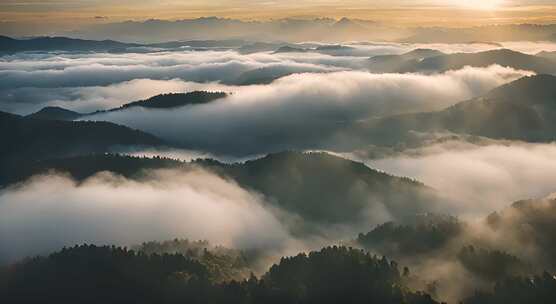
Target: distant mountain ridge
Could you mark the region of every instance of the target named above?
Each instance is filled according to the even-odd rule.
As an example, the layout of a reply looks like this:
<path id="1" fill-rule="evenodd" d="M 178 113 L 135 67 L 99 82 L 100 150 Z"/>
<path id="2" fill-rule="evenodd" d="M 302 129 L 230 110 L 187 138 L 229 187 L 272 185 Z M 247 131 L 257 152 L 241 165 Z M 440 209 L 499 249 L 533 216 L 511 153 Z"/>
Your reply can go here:
<path id="1" fill-rule="evenodd" d="M 461 53 L 447 54 L 428 57 L 407 64 L 395 71 L 400 73 L 415 72 L 444 72 L 450 70 L 457 70 L 466 66 L 479 67 L 485 67 L 496 64 L 503 66 L 511 67 L 518 69 L 532 71 L 539 74 L 552 74 L 556 73 L 556 61 L 534 55 L 530 55 L 507 49 L 498 49 L 475 53 Z"/>
<path id="2" fill-rule="evenodd" d="M 89 113 L 80 113 L 59 107 L 46 107 L 37 112 L 31 114 L 25 117 L 46 120 L 63 120 L 68 121 L 85 118 L 96 114 L 119 111 L 125 110 L 138 107 L 153 109 L 168 109 L 185 106 L 189 106 L 205 104 L 228 96 L 228 94 L 223 92 L 193 91 L 194 92 L 182 93 L 171 93 L 156 95 L 147 99 L 128 103 L 116 108 L 105 110 L 100 110 Z"/>
<path id="3" fill-rule="evenodd" d="M 141 46 L 138 44 L 124 43 L 112 40 L 101 40 L 103 41 L 78 39 L 63 37 L 42 37 L 26 39 L 15 39 L 5 36 L 0 36 L 0 53 L 4 52 L 11 53 L 29 51 L 112 51 L 123 51 L 127 48 Z"/>
<path id="4" fill-rule="evenodd" d="M 308 41 L 336 42 L 345 41 L 396 41 L 414 43 L 466 43 L 476 41 L 553 41 L 556 25 L 551 24 L 543 25 L 526 24 L 481 26 L 462 28 L 424 27 L 408 28 L 401 28 L 389 25 L 385 22 L 347 18 L 342 18 L 338 20 L 329 18 L 290 18 L 261 21 L 244 21 L 235 19 L 212 17 L 201 17 L 201 18 L 170 21 L 164 20 L 128 21 L 115 23 L 97 24 L 72 33 L 74 37 L 97 39 L 104 39 L 108 38 L 123 41 L 155 43 L 170 41 L 205 39 L 209 37 L 216 40 L 227 39 L 234 39 L 295 42 Z"/>
<path id="5" fill-rule="evenodd" d="M 437 50 L 427 49 L 416 49 L 409 52 L 399 55 L 383 55 L 375 56 L 369 59 L 369 68 L 372 72 L 393 73 L 406 69 L 409 67 L 417 64 L 421 61 L 427 58 L 445 55 L 445 54 Z"/>
<path id="6" fill-rule="evenodd" d="M 409 131 L 431 132 L 436 131 L 448 131 L 500 139 L 523 140 L 533 142 L 548 142 L 556 140 L 556 76 L 548 75 L 537 75 L 529 77 L 525 77 L 495 89 L 482 97 L 462 102 L 441 111 L 398 115 L 366 122 L 359 126 L 364 129 L 363 133 L 376 143 L 392 145 L 406 137 Z"/>
<path id="7" fill-rule="evenodd" d="M 516 69 L 531 71 L 540 74 L 552 74 L 556 73 L 556 61 L 545 54 L 531 55 L 503 48 L 475 53 L 460 53 L 446 54 L 436 50 L 422 49 L 417 49 L 401 55 L 390 55 L 376 56 L 369 59 L 369 70 L 373 72 L 400 73 L 441 73 L 450 70 L 458 70 L 466 66 L 477 67 L 487 67 L 495 64 Z"/>

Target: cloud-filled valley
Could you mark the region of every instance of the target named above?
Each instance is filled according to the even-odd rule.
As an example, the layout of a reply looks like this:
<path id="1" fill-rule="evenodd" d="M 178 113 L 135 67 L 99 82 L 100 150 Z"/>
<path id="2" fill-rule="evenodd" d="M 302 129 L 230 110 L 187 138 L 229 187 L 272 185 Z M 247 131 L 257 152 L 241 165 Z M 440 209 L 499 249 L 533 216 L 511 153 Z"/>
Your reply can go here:
<path id="1" fill-rule="evenodd" d="M 224 154 L 228 153 L 235 154 L 261 153 L 294 148 L 311 149 L 339 146 L 344 141 L 349 143 L 350 138 L 337 138 L 335 134 L 348 127 L 355 121 L 408 112 L 417 112 L 438 110 L 452 105 L 460 101 L 479 96 L 493 88 L 531 73 L 495 66 L 487 68 L 470 68 L 429 76 L 418 75 L 374 74 L 363 72 L 341 72 L 322 74 L 304 74 L 288 76 L 268 85 L 241 87 L 215 87 L 220 90 L 234 92 L 231 96 L 207 105 L 186 107 L 173 111 L 132 109 L 124 111 L 96 115 L 85 119 L 112 121 L 155 134 L 165 139 L 197 149 Z M 272 138 L 268 147 L 259 143 Z"/>
<path id="2" fill-rule="evenodd" d="M 399 286 L 401 298 L 377 303 L 430 303 L 500 304 L 476 300 L 497 294 L 500 280 L 556 271 L 554 248 L 556 173 L 556 44 L 549 41 L 481 41 L 465 43 L 421 42 L 418 36 L 411 42 L 375 42 L 355 41 L 333 44 L 318 42 L 260 42 L 237 40 L 175 41 L 154 45 L 130 44 L 108 41 L 92 42 L 69 40 L 67 49 L 0 52 L 0 134 L 7 148 L 0 151 L 0 292 L 28 282 L 23 275 L 3 285 L 10 273 L 32 271 L 46 277 L 51 274 L 32 267 L 49 267 L 50 259 L 70 259 L 71 254 L 103 254 L 100 249 L 76 244 L 131 246 L 136 252 L 109 246 L 105 250 L 151 263 L 168 259 L 192 258 L 156 282 L 179 297 L 203 284 L 209 290 L 217 287 L 222 295 L 237 287 L 242 296 L 256 297 L 258 289 L 303 291 L 312 286 L 306 273 L 284 276 L 292 290 L 278 286 L 280 271 L 305 268 L 315 258 L 318 272 L 342 260 L 333 271 L 343 271 L 354 265 L 361 267 L 396 268 L 391 289 Z M 80 43 L 115 45 L 119 48 L 92 48 L 88 51 Z M 191 274 L 186 268 L 199 262 L 205 274 Z M 302 291 L 282 302 L 311 303 L 295 299 L 306 296 Z M 332 263 L 317 259 L 331 251 Z M 186 288 L 177 292 L 164 284 Z M 23 258 L 38 255 L 44 256 L 30 261 Z M 349 283 L 364 290 L 369 286 Z"/>
<path id="3" fill-rule="evenodd" d="M 306 47 L 314 49 L 308 52 L 272 52 L 279 49 L 280 44 L 269 47 L 271 51 L 242 53 L 241 49 L 215 50 L 164 50 L 155 52 L 133 53 L 77 53 L 73 52 L 49 53 L 19 53 L 3 56 L 0 60 L 0 79 L 1 109 L 24 114 L 38 110 L 45 105 L 80 100 L 78 90 L 94 90 L 98 87 L 109 87 L 140 79 L 161 80 L 177 79 L 193 82 L 217 82 L 231 84 L 255 83 L 294 73 L 307 72 L 330 72 L 344 70 L 368 70 L 371 66 L 368 58 L 379 55 L 397 55 L 421 48 L 435 49 L 445 53 L 476 52 L 502 48 L 503 47 L 531 54 L 536 53 L 540 50 L 553 51 L 556 47 L 549 43 L 508 42 L 499 45 L 485 44 L 399 44 L 391 43 L 379 44 L 349 43 L 338 49 L 334 45 L 319 49 L 320 44 L 300 44 L 299 48 Z M 95 105 L 85 106 L 77 103 L 67 104 L 71 108 L 79 110 L 96 110 Z M 121 103 L 133 101 L 128 99 L 120 101 Z M 162 91 L 153 89 L 153 93 Z M 106 104 L 99 103 L 100 108 Z"/>

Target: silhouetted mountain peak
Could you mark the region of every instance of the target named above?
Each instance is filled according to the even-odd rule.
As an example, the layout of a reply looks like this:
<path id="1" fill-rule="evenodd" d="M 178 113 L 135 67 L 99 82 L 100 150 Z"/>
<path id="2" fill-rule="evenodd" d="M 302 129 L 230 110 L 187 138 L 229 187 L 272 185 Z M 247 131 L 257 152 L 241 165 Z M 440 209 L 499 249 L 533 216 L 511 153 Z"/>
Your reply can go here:
<path id="1" fill-rule="evenodd" d="M 108 110 L 109 111 L 116 111 L 134 107 L 155 108 L 161 109 L 168 108 L 172 108 L 190 105 L 196 105 L 208 103 L 218 99 L 226 97 L 227 93 L 222 92 L 194 91 L 193 92 L 183 93 L 178 93 L 160 94 L 147 99 L 126 104 L 119 108 Z"/>
<path id="2" fill-rule="evenodd" d="M 46 36 L 27 39 L 15 39 L 3 36 L 0 40 L 2 43 L 2 47 L 0 51 L 9 53 L 13 52 L 34 51 L 105 51 L 120 50 L 140 45 L 134 44 L 123 43 L 111 40 L 88 40 L 63 37 L 52 37 Z"/>
<path id="3" fill-rule="evenodd" d="M 82 116 L 83 114 L 73 111 L 65 109 L 61 107 L 51 106 L 47 106 L 49 107 L 45 107 L 39 111 L 25 117 L 35 119 L 56 120 L 73 120 L 78 118 Z"/>

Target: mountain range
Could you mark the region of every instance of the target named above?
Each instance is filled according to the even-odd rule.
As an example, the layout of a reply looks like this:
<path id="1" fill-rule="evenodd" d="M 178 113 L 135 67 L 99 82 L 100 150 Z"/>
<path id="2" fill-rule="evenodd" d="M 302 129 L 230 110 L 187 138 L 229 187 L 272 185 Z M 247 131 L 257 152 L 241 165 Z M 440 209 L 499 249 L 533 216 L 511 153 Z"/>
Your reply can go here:
<path id="1" fill-rule="evenodd" d="M 442 110 L 430 112 L 410 113 L 358 121 L 346 125 L 338 134 L 346 134 L 342 138 L 353 140 L 344 144 L 356 148 L 371 144 L 384 147 L 390 147 L 400 145 L 410 146 L 421 143 L 415 142 L 414 131 L 423 133 L 440 132 L 456 133 L 465 136 L 474 136 L 495 139 L 520 140 L 530 142 L 550 142 L 556 139 L 556 90 L 556 76 L 541 74 L 520 79 L 497 88 L 482 96 L 461 102 Z M 36 113 L 31 114 L 27 118 L 63 120 L 85 119 L 90 115 L 113 111 L 119 111 L 135 107 L 152 108 L 168 108 L 179 106 L 196 105 L 213 101 L 225 97 L 226 93 L 216 92 L 192 92 L 181 94 L 163 94 L 141 101 L 133 102 L 117 108 L 89 113 L 78 113 L 55 107 L 47 107 Z M 422 53 L 428 53 L 428 51 L 418 51 Z"/>
<path id="2" fill-rule="evenodd" d="M 408 62 L 394 72 L 407 73 L 413 73 L 417 72 L 426 73 L 434 72 L 438 73 L 450 70 L 457 70 L 466 66 L 479 67 L 485 67 L 496 64 L 522 70 L 533 71 L 539 74 L 551 74 L 556 73 L 556 62 L 550 59 L 518 52 L 507 49 L 498 49 L 475 53 L 464 53 L 446 54 L 434 56 L 427 56 Z"/>
<path id="3" fill-rule="evenodd" d="M 429 132 L 444 131 L 481 136 L 497 139 L 505 139 L 520 140 L 532 142 L 550 142 L 556 140 L 556 76 L 548 75 L 536 75 L 523 78 L 497 88 L 483 96 L 466 101 L 461 102 L 440 111 L 430 112 L 405 114 L 371 120 L 357 124 L 357 126 L 367 140 L 376 144 L 395 145 L 407 139 L 411 131 Z"/>
<path id="4" fill-rule="evenodd" d="M 63 37 L 42 37 L 26 39 L 16 39 L 4 36 L 0 36 L 0 53 L 12 53 L 28 51 L 54 51 L 91 52 L 107 51 L 114 52 L 122 52 L 129 48 L 140 46 L 137 44 L 123 43 L 111 40 L 101 40 L 103 41 L 78 39 Z"/>
<path id="5" fill-rule="evenodd" d="M 119 107 L 106 110 L 99 110 L 89 113 L 81 113 L 69 110 L 59 107 L 48 106 L 34 113 L 27 115 L 26 118 L 49 120 L 55 120 L 72 121 L 78 119 L 83 119 L 89 116 L 103 113 L 121 111 L 133 108 L 160 109 L 170 109 L 178 107 L 198 105 L 205 104 L 226 97 L 228 93 L 220 92 L 194 91 L 193 92 L 183 93 L 177 93 L 159 94 L 144 100 L 127 103 Z"/>
<path id="6" fill-rule="evenodd" d="M 342 18 L 338 20 L 329 18 L 300 19 L 292 18 L 263 21 L 246 21 L 214 17 L 202 17 L 202 18 L 171 21 L 165 20 L 130 21 L 114 23 L 97 24 L 81 30 L 68 33 L 68 36 L 91 39 L 112 39 L 121 41 L 157 43 L 176 40 L 188 40 L 203 39 L 207 36 L 217 40 L 226 39 L 236 39 L 297 42 L 308 41 L 336 42 L 343 41 L 397 41 L 415 43 L 466 43 L 480 41 L 544 41 L 553 39 L 556 25 L 532 25 L 528 24 L 514 25 L 496 25 L 459 28 L 426 27 L 404 28 L 392 26 L 385 23 L 380 23 L 369 20 Z"/>

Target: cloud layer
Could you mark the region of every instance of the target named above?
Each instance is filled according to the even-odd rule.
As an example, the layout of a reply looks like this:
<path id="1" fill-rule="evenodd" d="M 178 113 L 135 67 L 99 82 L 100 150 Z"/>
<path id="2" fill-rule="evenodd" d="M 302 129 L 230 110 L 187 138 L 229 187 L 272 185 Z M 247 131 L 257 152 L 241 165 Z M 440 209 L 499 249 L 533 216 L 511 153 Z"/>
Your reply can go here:
<path id="1" fill-rule="evenodd" d="M 480 43 L 464 44 L 410 44 L 354 42 L 344 44 L 342 48 L 319 43 L 301 43 L 293 46 L 313 50 L 308 52 L 295 52 L 273 53 L 281 44 L 257 46 L 257 43 L 245 49 L 210 49 L 201 50 L 189 48 L 171 50 L 155 49 L 140 50 L 136 53 L 22 53 L 0 57 L 0 110 L 24 114 L 36 111 L 47 105 L 59 105 L 82 111 L 92 111 L 132 101 L 137 97 L 146 98 L 146 88 L 151 88 L 151 94 L 157 94 L 175 87 L 158 82 L 132 87 L 128 84 L 143 79 L 165 81 L 180 80 L 186 82 L 206 83 L 247 84 L 294 73 L 321 73 L 343 71 L 367 71 L 369 67 L 369 58 L 377 55 L 400 54 L 419 48 L 427 48 L 436 49 L 446 53 L 461 52 L 475 52 L 494 49 L 505 48 L 531 53 L 556 50 L 556 43 L 510 42 L 499 44 Z M 117 98 L 98 99 L 98 96 L 105 96 L 112 89 L 121 88 Z"/>
<path id="2" fill-rule="evenodd" d="M 339 149 L 353 140 L 343 131 L 359 120 L 401 113 L 438 110 L 456 103 L 482 94 L 502 84 L 512 81 L 530 73 L 496 66 L 485 68 L 470 68 L 433 75 L 405 74 L 373 74 L 365 72 L 349 71 L 320 74 L 296 74 L 282 78 L 268 85 L 233 87 L 218 86 L 213 88 L 233 92 L 231 96 L 209 104 L 169 110 L 156 110 L 134 109 L 97 115 L 84 119 L 105 120 L 125 125 L 148 132 L 191 149 L 206 151 L 216 154 L 231 154 L 236 155 L 257 154 L 288 149 L 317 149 L 322 148 Z"/>
<path id="3" fill-rule="evenodd" d="M 206 239 L 218 244 L 242 248 L 262 248 L 279 246 L 290 239 L 286 229 L 265 205 L 260 196 L 246 191 L 235 184 L 209 173 L 200 170 L 186 171 L 161 170 L 149 172 L 147 180 L 134 181 L 106 173 L 101 173 L 81 183 L 77 183 L 71 179 L 62 175 L 39 176 L 18 187 L 0 191 L 0 262 L 11 261 L 26 256 L 47 253 L 62 247 L 82 243 L 131 245 L 145 241 L 170 239 L 176 237 L 185 237 L 193 239 Z"/>
<path id="4" fill-rule="evenodd" d="M 485 145 L 476 145 L 458 142 L 449 142 L 423 148 L 416 154 L 398 156 L 366 161 L 369 165 L 394 174 L 412 177 L 417 179 L 460 202 L 460 206 L 454 206 L 454 214 L 470 216 L 484 215 L 493 211 L 502 209 L 515 201 L 524 199 L 544 197 L 556 191 L 556 186 L 553 181 L 556 177 L 556 144 L 530 144 L 515 142 L 509 142 Z"/>

